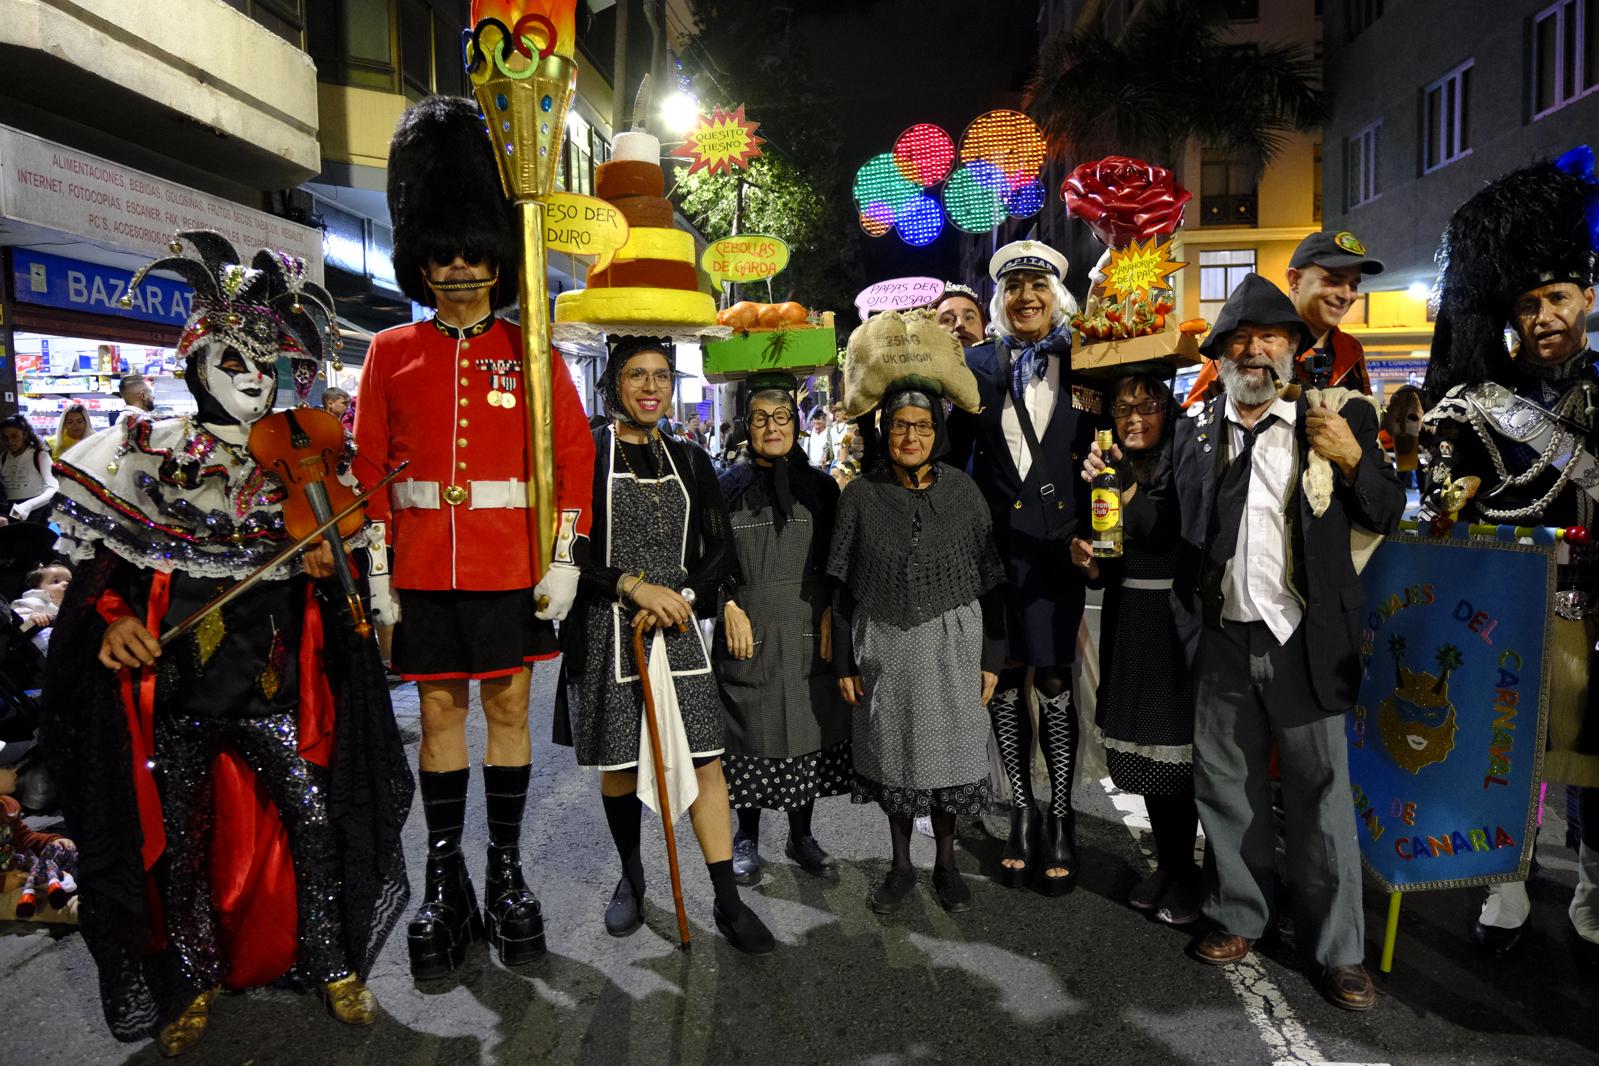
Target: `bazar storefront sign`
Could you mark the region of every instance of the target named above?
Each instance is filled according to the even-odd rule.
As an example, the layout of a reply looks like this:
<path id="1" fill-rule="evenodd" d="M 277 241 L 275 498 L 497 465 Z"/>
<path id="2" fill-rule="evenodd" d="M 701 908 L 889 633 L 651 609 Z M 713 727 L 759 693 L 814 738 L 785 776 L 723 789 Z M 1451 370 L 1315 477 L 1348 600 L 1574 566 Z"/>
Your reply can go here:
<path id="1" fill-rule="evenodd" d="M 320 283 L 323 278 L 321 234 L 317 230 L 0 125 L 0 216 L 65 232 L 83 238 L 156 257 L 170 254 L 168 243 L 176 230 L 209 229 L 224 234 L 244 256 L 261 247 L 276 248 L 306 260 L 308 278 Z"/>
<path id="2" fill-rule="evenodd" d="M 13 252 L 12 291 L 19 302 L 180 326 L 187 320 L 193 293 L 187 284 L 149 275 L 129 294 L 128 287 L 133 271 L 95 264 L 19 248 Z M 131 298 L 131 306 L 124 309 L 119 302 L 126 292 Z"/>

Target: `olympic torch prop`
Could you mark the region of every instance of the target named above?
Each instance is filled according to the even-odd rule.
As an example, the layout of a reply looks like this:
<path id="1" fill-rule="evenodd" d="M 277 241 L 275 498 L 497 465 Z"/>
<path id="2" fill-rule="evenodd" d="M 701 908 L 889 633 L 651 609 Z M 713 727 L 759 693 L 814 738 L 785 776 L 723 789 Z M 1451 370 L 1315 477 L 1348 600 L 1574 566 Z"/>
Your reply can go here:
<path id="1" fill-rule="evenodd" d="M 564 137 L 566 116 L 576 87 L 577 67 L 574 61 L 576 0 L 474 0 L 471 10 L 473 27 L 464 36 L 464 61 L 494 147 L 505 194 L 516 203 L 523 248 L 520 281 L 523 374 L 530 449 L 529 504 L 538 520 L 535 540 L 539 574 L 550 567 L 559 512 L 555 502 L 551 383 L 551 346 L 543 198 L 551 194 Z"/>

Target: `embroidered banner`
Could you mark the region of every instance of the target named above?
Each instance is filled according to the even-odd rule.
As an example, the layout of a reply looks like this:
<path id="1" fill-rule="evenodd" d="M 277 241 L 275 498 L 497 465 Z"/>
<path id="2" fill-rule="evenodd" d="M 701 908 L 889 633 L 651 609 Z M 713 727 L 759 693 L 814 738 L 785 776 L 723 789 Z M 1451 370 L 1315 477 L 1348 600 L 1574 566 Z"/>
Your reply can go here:
<path id="1" fill-rule="evenodd" d="M 1350 771 L 1359 840 L 1365 865 L 1388 891 L 1452 888 L 1525 878 L 1532 853 L 1547 719 L 1549 646 L 1555 571 L 1554 546 L 1548 530 L 1536 530 L 1538 545 L 1486 538 L 1396 536 L 1378 550 L 1361 578 L 1366 592 L 1362 683 L 1356 707 L 1347 718 Z"/>

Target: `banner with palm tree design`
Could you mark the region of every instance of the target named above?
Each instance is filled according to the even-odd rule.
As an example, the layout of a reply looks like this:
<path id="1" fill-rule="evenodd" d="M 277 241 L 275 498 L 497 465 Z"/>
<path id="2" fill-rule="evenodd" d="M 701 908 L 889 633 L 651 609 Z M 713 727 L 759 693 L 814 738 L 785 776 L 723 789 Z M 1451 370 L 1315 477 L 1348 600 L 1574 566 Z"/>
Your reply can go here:
<path id="1" fill-rule="evenodd" d="M 1384 543 L 1364 572 L 1363 679 L 1357 704 L 1347 719 L 1350 772 L 1361 849 L 1366 866 L 1389 892 L 1469 886 L 1525 877 L 1533 851 L 1548 705 L 1548 667 L 1557 546 L 1554 530 L 1458 528 L 1459 536 L 1438 538 L 1405 533 Z"/>

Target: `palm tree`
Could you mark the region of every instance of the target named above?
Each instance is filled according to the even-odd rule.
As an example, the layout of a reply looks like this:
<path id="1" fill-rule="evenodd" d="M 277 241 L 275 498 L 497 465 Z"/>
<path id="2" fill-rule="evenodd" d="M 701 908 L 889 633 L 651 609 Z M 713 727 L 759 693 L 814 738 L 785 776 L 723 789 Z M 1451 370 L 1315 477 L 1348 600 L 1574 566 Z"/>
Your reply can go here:
<path id="1" fill-rule="evenodd" d="M 1438 649 L 1435 659 L 1440 668 L 1440 674 L 1433 687 L 1434 694 L 1443 692 L 1449 675 L 1463 664 L 1463 657 L 1461 651 L 1452 644 L 1446 644 Z"/>
<path id="2" fill-rule="evenodd" d="M 1326 118 L 1317 63 L 1300 46 L 1241 46 L 1225 40 L 1230 23 L 1224 0 L 1147 0 L 1120 33 L 1113 37 L 1099 24 L 1078 31 L 1063 28 L 1042 45 L 1038 70 L 1029 85 L 1024 104 L 1061 152 L 1080 162 L 1111 154 L 1134 155 L 1173 167 L 1189 140 L 1223 150 L 1257 174 L 1282 150 L 1289 131 L 1314 129 Z"/>
<path id="3" fill-rule="evenodd" d="M 1388 641 L 1389 654 L 1394 658 L 1395 668 L 1396 687 L 1404 688 L 1404 680 L 1402 674 L 1402 662 L 1406 646 L 1406 640 L 1404 636 L 1399 634 L 1394 634 Z"/>

